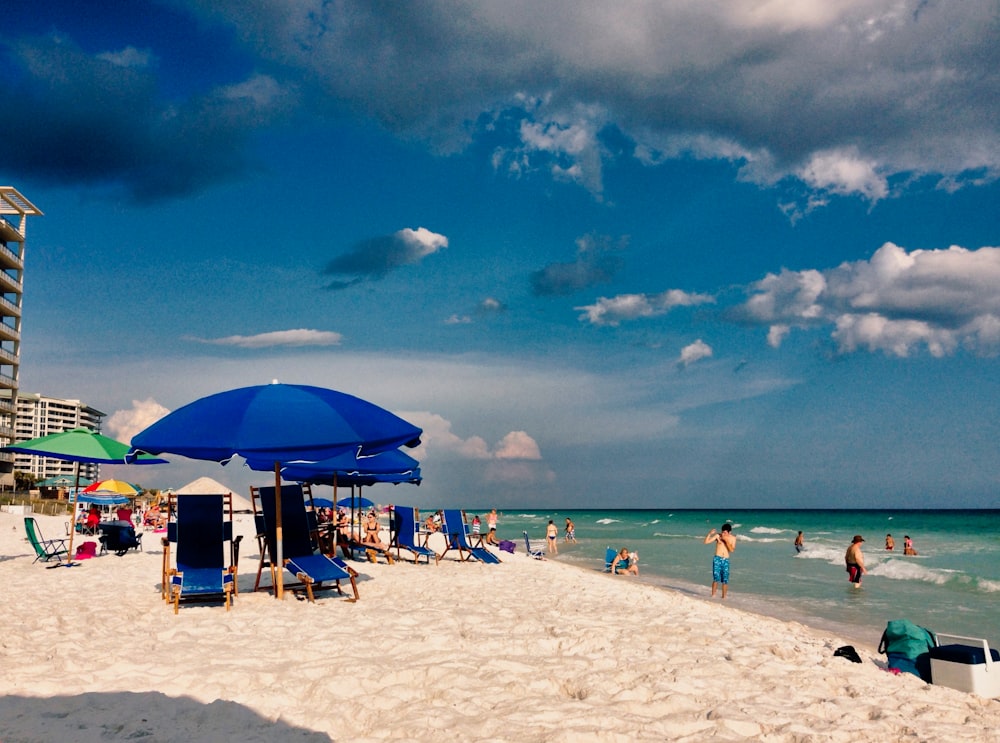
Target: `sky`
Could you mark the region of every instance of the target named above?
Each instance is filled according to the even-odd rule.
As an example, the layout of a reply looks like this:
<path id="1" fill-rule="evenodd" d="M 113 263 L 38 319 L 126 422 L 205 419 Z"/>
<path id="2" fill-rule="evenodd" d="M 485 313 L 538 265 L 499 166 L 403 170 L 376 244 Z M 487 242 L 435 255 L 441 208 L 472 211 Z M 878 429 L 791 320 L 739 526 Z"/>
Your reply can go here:
<path id="1" fill-rule="evenodd" d="M 20 390 L 82 401 L 107 413 L 103 432 L 125 441 L 166 413 L 210 393 L 273 381 L 329 387 L 375 402 L 423 428 L 421 485 L 380 486 L 372 499 L 427 507 L 572 508 L 1000 508 L 1000 14 L 995 0 L 749 0 L 610 3 L 590 0 L 371 2 L 168 0 L 119 4 L 113 9 L 59 0 L 7 8 L 1 44 L 0 178 L 45 212 L 27 223 Z M 173 458 L 168 466 L 104 470 L 151 488 L 178 487 L 203 474 L 241 491 L 268 478 L 244 468 Z"/>

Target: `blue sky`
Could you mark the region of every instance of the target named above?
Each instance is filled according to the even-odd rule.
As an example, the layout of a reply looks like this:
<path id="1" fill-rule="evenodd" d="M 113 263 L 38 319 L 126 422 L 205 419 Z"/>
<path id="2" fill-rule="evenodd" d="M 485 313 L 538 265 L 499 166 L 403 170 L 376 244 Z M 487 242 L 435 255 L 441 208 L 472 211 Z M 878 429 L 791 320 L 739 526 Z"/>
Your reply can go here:
<path id="1" fill-rule="evenodd" d="M 421 488 L 397 487 L 375 498 L 416 504 L 515 507 L 999 507 L 1000 351 L 1000 20 L 994 1 L 735 0 L 731 3 L 481 2 L 317 2 L 163 0 L 104 11 L 66 1 L 5 11 L 0 93 L 7 102 L 0 140 L 0 175 L 46 213 L 28 222 L 21 389 L 85 401 L 109 414 L 104 431 L 125 441 L 161 415 L 206 394 L 273 380 L 330 387 L 374 401 L 424 428 Z M 239 490 L 262 477 L 238 468 L 175 460 L 172 465 L 120 473 L 149 487 L 170 487 L 206 474 Z"/>

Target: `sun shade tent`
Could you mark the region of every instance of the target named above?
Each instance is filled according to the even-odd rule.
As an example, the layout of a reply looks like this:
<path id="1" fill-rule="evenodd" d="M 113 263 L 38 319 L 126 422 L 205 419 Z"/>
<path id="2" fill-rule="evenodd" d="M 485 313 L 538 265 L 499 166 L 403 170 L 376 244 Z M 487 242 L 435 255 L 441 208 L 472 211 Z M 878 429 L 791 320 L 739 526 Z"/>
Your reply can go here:
<path id="1" fill-rule="evenodd" d="M 77 490 L 79 486 L 79 463 L 100 464 L 164 464 L 165 460 L 146 454 L 132 455 L 128 445 L 85 428 L 77 428 L 34 439 L 15 443 L 2 448 L 0 451 L 33 455 L 76 462 L 76 474 Z M 70 535 L 68 552 L 71 556 L 66 565 L 72 565 L 72 556 L 74 529 L 70 529 Z"/>
<path id="2" fill-rule="evenodd" d="M 275 475 L 275 503 L 278 562 L 282 559 L 281 490 L 281 469 L 284 465 L 319 461 L 352 451 L 361 456 L 418 444 L 422 430 L 386 410 L 359 398 L 330 389 L 301 385 L 274 384 L 235 389 L 204 397 L 174 411 L 132 438 L 132 454 L 172 453 L 194 459 L 228 463 L 235 455 L 255 464 L 270 463 Z M 279 570 L 276 597 L 283 597 L 283 578 Z"/>

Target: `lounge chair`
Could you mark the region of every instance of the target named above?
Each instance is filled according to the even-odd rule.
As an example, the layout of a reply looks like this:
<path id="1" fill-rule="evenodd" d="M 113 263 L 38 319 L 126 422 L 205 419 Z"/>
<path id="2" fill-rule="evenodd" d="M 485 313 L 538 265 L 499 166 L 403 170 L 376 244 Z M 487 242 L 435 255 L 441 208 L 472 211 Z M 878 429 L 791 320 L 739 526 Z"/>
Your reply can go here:
<path id="1" fill-rule="evenodd" d="M 314 592 L 325 588 L 336 589 L 340 595 L 347 595 L 340 586 L 340 580 L 349 580 L 353 590 L 352 602 L 359 599 L 356 581 L 357 573 L 338 558 L 315 553 L 315 548 L 304 503 L 303 489 L 300 485 L 283 484 L 281 492 L 282 544 L 284 568 L 293 573 L 300 582 L 296 584 L 284 584 L 290 590 L 305 590 L 308 600 L 315 602 Z M 263 545 L 254 589 L 259 591 L 263 567 L 270 567 L 271 587 L 276 584 L 276 551 L 275 500 L 273 487 L 251 487 L 251 497 L 256 514 L 261 515 L 259 540 Z"/>
<path id="2" fill-rule="evenodd" d="M 604 572 L 611 572 L 612 565 L 619 551 L 609 546 L 606 548 L 605 563 Z"/>
<path id="3" fill-rule="evenodd" d="M 118 556 L 123 556 L 130 549 L 142 550 L 142 533 L 137 534 L 131 522 L 101 522 L 99 525 L 101 548 L 102 553 L 106 551 L 113 552 Z"/>
<path id="4" fill-rule="evenodd" d="M 422 557 L 426 558 L 428 565 L 432 555 L 437 563 L 441 557 L 433 550 L 426 546 L 420 545 L 418 541 L 419 529 L 419 513 L 416 508 L 396 505 L 392 508 L 391 517 L 392 530 L 391 545 L 396 546 L 397 556 L 402 548 L 413 554 L 414 564 Z"/>
<path id="5" fill-rule="evenodd" d="M 527 531 L 523 531 L 523 535 L 527 554 L 534 559 L 545 560 L 544 550 L 539 549 L 531 546 Z"/>
<path id="6" fill-rule="evenodd" d="M 172 542 L 175 546 L 175 568 L 169 571 L 169 599 L 177 615 L 180 602 L 222 600 L 229 611 L 236 582 L 236 566 L 226 563 L 231 560 L 232 549 L 226 550 L 226 543 L 232 541 L 231 497 L 226 495 L 179 494 L 170 496 L 168 514 L 175 517 L 168 525 L 167 550 Z"/>
<path id="7" fill-rule="evenodd" d="M 65 539 L 57 539 L 45 540 L 42 536 L 36 521 L 33 517 L 24 517 L 24 523 L 28 539 L 36 554 L 34 562 L 40 561 L 47 562 L 53 559 L 62 562 L 62 555 L 69 555 Z"/>
<path id="8" fill-rule="evenodd" d="M 458 548 L 460 560 L 465 561 L 472 557 L 485 563 L 498 564 L 502 560 L 483 546 L 474 546 L 469 542 L 464 511 L 452 509 L 442 511 L 442 531 L 445 537 L 446 543 L 445 553 L 453 548 Z M 464 556 L 467 551 L 468 556 Z"/>

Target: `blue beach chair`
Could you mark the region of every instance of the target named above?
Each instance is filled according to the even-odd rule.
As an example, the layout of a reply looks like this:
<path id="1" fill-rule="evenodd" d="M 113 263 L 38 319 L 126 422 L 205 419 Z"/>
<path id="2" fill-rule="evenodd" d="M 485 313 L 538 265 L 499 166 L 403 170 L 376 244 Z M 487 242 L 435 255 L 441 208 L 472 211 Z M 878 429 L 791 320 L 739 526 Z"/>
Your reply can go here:
<path id="1" fill-rule="evenodd" d="M 606 548 L 605 561 L 605 565 L 604 572 L 610 573 L 614 561 L 617 555 L 618 551 L 610 546 Z"/>
<path id="2" fill-rule="evenodd" d="M 168 503 L 168 530 L 165 542 L 164 563 L 169 564 L 170 545 L 174 545 L 176 567 L 169 571 L 169 600 L 177 615 L 181 601 L 223 601 L 228 612 L 231 606 L 236 579 L 236 566 L 227 563 L 232 551 L 227 545 L 232 539 L 231 495 L 170 495 Z"/>
<path id="3" fill-rule="evenodd" d="M 281 489 L 282 497 L 281 501 L 283 566 L 276 566 L 276 513 L 273 487 L 251 487 L 251 496 L 255 511 L 259 508 L 263 524 L 262 538 L 264 542 L 254 590 L 259 589 L 262 570 L 266 563 L 270 567 L 272 588 L 276 582 L 276 569 L 287 568 L 300 582 L 284 586 L 290 590 L 304 590 L 310 603 L 315 601 L 314 591 L 333 588 L 341 595 L 348 595 L 341 589 L 340 580 L 349 580 L 353 590 L 353 602 L 359 598 L 356 580 L 357 573 L 340 559 L 316 553 L 305 507 L 303 490 L 301 485 L 282 484 Z"/>
<path id="4" fill-rule="evenodd" d="M 391 542 L 396 548 L 398 557 L 400 549 L 405 549 L 414 555 L 414 564 L 422 557 L 426 558 L 428 564 L 433 555 L 436 564 L 440 560 L 440 556 L 433 550 L 428 547 L 419 544 L 419 516 L 416 508 L 396 505 L 392 508 L 391 521 L 393 533 Z"/>
<path id="5" fill-rule="evenodd" d="M 527 531 L 523 531 L 523 535 L 527 554 L 534 559 L 545 560 L 544 550 L 539 549 L 531 546 Z"/>
<path id="6" fill-rule="evenodd" d="M 446 542 L 446 552 L 453 548 L 459 549 L 460 560 L 467 561 L 471 556 L 487 564 L 499 564 L 502 560 L 483 546 L 474 546 L 468 541 L 467 526 L 463 510 L 442 510 L 442 529 Z M 464 556 L 467 551 L 468 557 Z"/>

